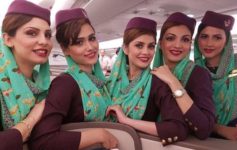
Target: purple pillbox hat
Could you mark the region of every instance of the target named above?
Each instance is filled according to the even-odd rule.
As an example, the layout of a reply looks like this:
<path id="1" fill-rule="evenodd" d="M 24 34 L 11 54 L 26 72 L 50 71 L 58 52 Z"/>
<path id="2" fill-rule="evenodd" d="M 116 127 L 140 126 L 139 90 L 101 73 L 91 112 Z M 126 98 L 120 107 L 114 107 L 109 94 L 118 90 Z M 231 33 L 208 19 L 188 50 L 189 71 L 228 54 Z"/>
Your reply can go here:
<path id="1" fill-rule="evenodd" d="M 164 24 L 167 22 L 173 22 L 177 23 L 182 24 L 188 27 L 192 34 L 194 31 L 196 23 L 196 20 L 193 18 L 189 17 L 186 15 L 180 12 L 176 12 L 172 14 L 167 18 L 167 19 Z"/>
<path id="2" fill-rule="evenodd" d="M 84 18 L 89 20 L 87 14 L 85 10 L 81 8 L 77 8 L 73 9 L 70 9 L 62 10 L 58 12 L 57 11 L 56 18 L 56 28 L 61 24 L 68 21 L 73 20 L 80 19 Z"/>
<path id="3" fill-rule="evenodd" d="M 22 14 L 38 17 L 46 21 L 50 24 L 50 11 L 48 9 L 44 8 L 41 7 L 28 1 L 22 0 L 17 0 L 13 1 L 10 5 L 6 14 L 6 15 L 11 14 Z"/>
<path id="4" fill-rule="evenodd" d="M 153 32 L 156 32 L 156 28 L 157 24 L 154 20 L 149 19 L 140 17 L 135 17 L 131 19 L 128 23 L 125 30 L 126 31 L 133 28 L 140 28 L 149 30 Z"/>
<path id="5" fill-rule="evenodd" d="M 220 28 L 226 31 L 230 31 L 232 28 L 234 24 L 234 18 L 232 16 L 228 15 L 226 15 L 218 13 L 211 11 L 207 11 L 204 16 L 201 22 L 203 24 L 207 26 L 211 26 L 215 27 Z"/>

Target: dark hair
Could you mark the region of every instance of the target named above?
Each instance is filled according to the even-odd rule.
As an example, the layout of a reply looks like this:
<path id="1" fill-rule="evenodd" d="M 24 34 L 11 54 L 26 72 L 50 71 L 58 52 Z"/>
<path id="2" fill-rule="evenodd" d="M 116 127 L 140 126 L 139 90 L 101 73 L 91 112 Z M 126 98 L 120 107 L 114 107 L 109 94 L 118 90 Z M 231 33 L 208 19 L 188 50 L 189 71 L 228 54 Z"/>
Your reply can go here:
<path id="1" fill-rule="evenodd" d="M 179 26 L 182 25 L 186 26 L 186 25 L 176 22 L 165 22 L 162 27 L 161 30 L 159 40 L 163 40 L 162 39 L 166 31 L 170 28 L 175 26 Z M 191 34 L 192 37 L 193 33 L 193 32 L 187 27 Z"/>
<path id="2" fill-rule="evenodd" d="M 138 28 L 132 28 L 134 29 L 126 30 L 123 37 L 123 42 L 125 46 L 128 46 L 130 42 L 137 38 L 138 37 L 142 35 L 147 34 L 153 36 L 153 37 L 155 40 L 156 42 L 156 32 L 154 32 L 150 30 Z"/>
<path id="3" fill-rule="evenodd" d="M 24 25 L 25 24 L 31 21 L 33 17 L 33 16 L 22 14 L 10 14 L 6 15 L 3 21 L 2 27 L 2 31 L 3 33 L 7 33 L 10 36 L 15 36 L 17 29 Z"/>
<path id="4" fill-rule="evenodd" d="M 116 54 L 117 56 L 119 52 L 121 47 L 118 47 L 115 52 Z"/>
<path id="5" fill-rule="evenodd" d="M 84 24 L 88 24 L 94 29 L 89 20 L 84 18 L 82 19 L 72 20 L 61 24 L 57 27 L 56 36 L 56 38 L 59 44 L 65 48 L 66 48 L 70 45 L 74 45 L 78 37 L 79 32 L 80 34 L 81 29 Z"/>

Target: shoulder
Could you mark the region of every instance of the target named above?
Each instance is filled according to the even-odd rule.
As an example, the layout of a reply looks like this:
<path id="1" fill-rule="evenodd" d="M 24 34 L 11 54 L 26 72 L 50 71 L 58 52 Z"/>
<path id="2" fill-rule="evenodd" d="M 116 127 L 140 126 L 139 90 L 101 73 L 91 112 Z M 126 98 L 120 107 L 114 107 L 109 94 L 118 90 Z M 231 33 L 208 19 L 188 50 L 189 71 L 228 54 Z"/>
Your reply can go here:
<path id="1" fill-rule="evenodd" d="M 191 86 L 192 87 L 196 85 L 208 85 L 210 84 L 211 86 L 212 81 L 210 73 L 207 69 L 197 65 L 195 65 L 195 67 L 192 72 L 188 81 L 188 84 L 185 86 L 187 87 Z"/>
<path id="2" fill-rule="evenodd" d="M 151 86 L 152 90 L 155 89 L 157 89 L 170 90 L 169 86 L 159 78 L 157 76 L 153 75 L 152 76 L 152 82 Z"/>
<path id="3" fill-rule="evenodd" d="M 76 81 L 74 80 L 72 76 L 66 73 L 62 73 L 62 74 L 58 76 L 52 81 L 51 86 L 58 86 L 66 88 L 78 88 L 78 85 Z"/>
<path id="4" fill-rule="evenodd" d="M 197 65 L 196 64 L 191 74 L 190 78 L 193 79 L 197 79 L 195 80 L 200 79 L 206 79 L 211 80 L 211 76 L 209 71 L 207 69 Z"/>

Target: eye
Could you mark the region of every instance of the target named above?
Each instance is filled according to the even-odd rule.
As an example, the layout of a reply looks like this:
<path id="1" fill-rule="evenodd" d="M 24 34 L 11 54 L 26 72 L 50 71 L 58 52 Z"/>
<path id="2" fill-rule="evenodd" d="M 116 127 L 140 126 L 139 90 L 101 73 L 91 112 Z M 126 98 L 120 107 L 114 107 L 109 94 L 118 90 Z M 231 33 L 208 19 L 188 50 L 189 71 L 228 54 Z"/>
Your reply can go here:
<path id="1" fill-rule="evenodd" d="M 173 36 L 167 36 L 166 35 L 165 40 L 170 41 L 172 41 L 176 38 Z"/>
<path id="2" fill-rule="evenodd" d="M 33 30 L 27 30 L 26 33 L 26 35 L 34 37 L 37 36 L 38 32 Z"/>
<path id="3" fill-rule="evenodd" d="M 139 43 L 134 46 L 138 48 L 138 49 L 142 49 L 143 48 L 143 44 L 141 43 Z"/>
<path id="4" fill-rule="evenodd" d="M 89 37 L 89 41 L 96 41 L 96 36 L 94 35 Z"/>
<path id="5" fill-rule="evenodd" d="M 202 34 L 198 37 L 201 39 L 207 39 L 208 37 L 208 35 L 204 34 Z"/>
<path id="6" fill-rule="evenodd" d="M 74 43 L 71 45 L 81 45 L 79 46 L 83 45 L 83 40 L 81 39 L 76 39 Z"/>
<path id="7" fill-rule="evenodd" d="M 218 35 L 216 35 L 213 37 L 215 41 L 216 40 L 219 41 L 217 40 L 222 40 L 222 36 Z"/>
<path id="8" fill-rule="evenodd" d="M 53 36 L 52 35 L 51 31 L 49 31 L 45 33 L 45 37 L 49 39 Z"/>
<path id="9" fill-rule="evenodd" d="M 148 47 L 150 50 L 154 50 L 155 48 L 155 44 L 149 44 Z"/>
<path id="10" fill-rule="evenodd" d="M 183 37 L 182 40 L 182 41 L 186 43 L 190 43 L 191 41 L 191 39 L 187 37 Z"/>

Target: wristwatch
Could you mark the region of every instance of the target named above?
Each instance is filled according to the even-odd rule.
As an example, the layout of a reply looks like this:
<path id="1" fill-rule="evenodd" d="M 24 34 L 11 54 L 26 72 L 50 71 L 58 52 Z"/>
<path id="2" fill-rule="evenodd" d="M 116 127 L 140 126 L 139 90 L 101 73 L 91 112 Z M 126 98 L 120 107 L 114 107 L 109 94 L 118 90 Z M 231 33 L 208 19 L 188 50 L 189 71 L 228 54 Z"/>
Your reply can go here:
<path id="1" fill-rule="evenodd" d="M 186 92 L 187 91 L 183 88 L 181 89 L 176 90 L 173 92 L 173 96 L 176 98 L 182 97 Z"/>

